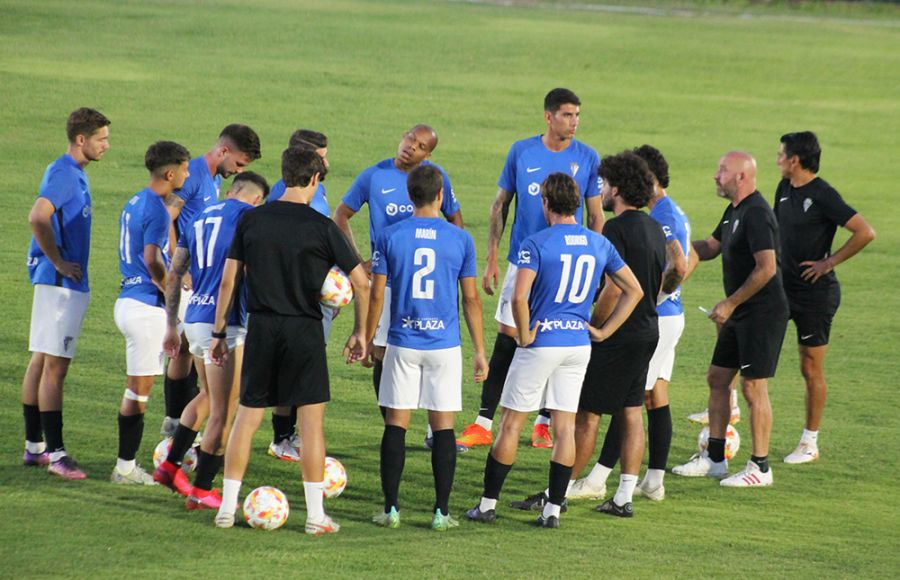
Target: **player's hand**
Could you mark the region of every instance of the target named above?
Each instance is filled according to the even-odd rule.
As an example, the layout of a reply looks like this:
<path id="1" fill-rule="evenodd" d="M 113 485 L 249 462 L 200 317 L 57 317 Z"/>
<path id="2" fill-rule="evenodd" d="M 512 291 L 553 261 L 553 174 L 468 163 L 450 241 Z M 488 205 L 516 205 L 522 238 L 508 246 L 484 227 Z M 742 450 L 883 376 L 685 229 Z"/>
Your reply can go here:
<path id="1" fill-rule="evenodd" d="M 363 362 L 366 358 L 368 351 L 364 335 L 361 331 L 360 333 L 351 334 L 347 341 L 343 350 L 343 355 L 348 365 L 356 362 Z"/>
<path id="2" fill-rule="evenodd" d="M 499 277 L 499 268 L 497 262 L 494 260 L 488 260 L 482 280 L 482 287 L 485 293 L 492 297 L 498 285 Z"/>
<path id="3" fill-rule="evenodd" d="M 709 314 L 709 318 L 718 324 L 724 324 L 731 316 L 735 308 L 727 298 L 715 305 Z"/>
<path id="4" fill-rule="evenodd" d="M 215 365 L 221 367 L 228 361 L 229 351 L 226 339 L 213 338 L 209 350 L 210 358 Z"/>
<path id="5" fill-rule="evenodd" d="M 474 382 L 479 383 L 484 382 L 488 376 L 489 372 L 489 365 L 485 355 L 483 352 L 474 354 Z"/>
<path id="6" fill-rule="evenodd" d="M 609 336 L 600 328 L 587 324 L 588 332 L 589 330 L 590 340 L 593 342 L 602 342 L 606 340 Z"/>
<path id="7" fill-rule="evenodd" d="M 166 331 L 164 336 L 163 345 L 163 350 L 167 356 L 168 356 L 172 359 L 176 359 L 180 353 L 181 345 L 181 337 L 177 330 L 177 327 L 167 325 Z"/>
<path id="8" fill-rule="evenodd" d="M 361 365 L 365 368 L 373 368 L 375 364 L 374 349 L 374 344 L 371 342 L 369 342 L 367 348 L 367 353 L 364 359 L 360 361 Z"/>
<path id="9" fill-rule="evenodd" d="M 517 338 L 517 343 L 519 347 L 526 347 L 533 343 L 536 337 L 536 336 L 540 322 L 539 320 L 535 322 L 534 327 L 529 331 L 526 332 L 524 337 L 520 334 Z"/>
<path id="10" fill-rule="evenodd" d="M 806 266 L 808 267 L 801 273 L 801 276 L 804 280 L 813 284 L 818 281 L 821 277 L 834 270 L 834 266 L 830 257 L 817 261 L 804 261 L 799 264 L 801 267 Z"/>
<path id="11" fill-rule="evenodd" d="M 62 261 L 60 264 L 55 266 L 58 273 L 64 277 L 69 278 L 77 282 L 81 280 L 83 275 L 81 267 L 77 262 L 72 262 Z"/>

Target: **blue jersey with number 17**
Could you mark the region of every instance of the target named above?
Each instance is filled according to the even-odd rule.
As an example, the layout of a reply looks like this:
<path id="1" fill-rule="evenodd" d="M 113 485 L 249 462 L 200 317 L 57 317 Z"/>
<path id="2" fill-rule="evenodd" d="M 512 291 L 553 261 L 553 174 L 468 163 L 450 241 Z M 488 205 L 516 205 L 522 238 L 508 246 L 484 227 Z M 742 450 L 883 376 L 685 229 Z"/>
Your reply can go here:
<path id="1" fill-rule="evenodd" d="M 221 176 L 210 174 L 209 167 L 204 156 L 200 156 L 192 159 L 189 163 L 189 175 L 182 188 L 173 194 L 183 199 L 184 204 L 178 216 L 176 226 L 178 237 L 181 237 L 190 226 L 195 218 L 205 207 L 217 203 L 221 182 Z"/>
<path id="2" fill-rule="evenodd" d="M 378 239 L 372 258 L 372 273 L 388 276 L 391 281 L 391 305 L 388 343 L 395 346 L 421 350 L 432 350 L 460 346 L 459 309 L 458 287 L 460 279 L 477 275 L 474 243 L 469 233 L 439 218 L 412 217 L 386 229 Z"/>
<path id="3" fill-rule="evenodd" d="M 661 224 L 667 244 L 675 240 L 679 242 L 686 259 L 689 257 L 691 249 L 690 226 L 687 216 L 670 197 L 664 195 L 655 205 L 648 215 Z M 683 313 L 683 307 L 681 299 L 681 285 L 664 301 L 656 307 L 658 316 L 675 316 Z"/>
<path id="4" fill-rule="evenodd" d="M 167 270 L 169 265 L 169 231 L 170 219 L 164 203 L 160 196 L 148 188 L 136 194 L 126 203 L 120 216 L 119 255 L 120 271 L 123 277 L 121 284 L 120 298 L 131 298 L 153 306 L 164 307 L 164 298 L 162 292 L 153 282 L 144 259 L 144 248 L 148 245 L 156 245 L 160 250 Z"/>
<path id="5" fill-rule="evenodd" d="M 533 347 L 559 347 L 588 345 L 590 340 L 586 325 L 590 318 L 592 301 L 603 275 L 614 273 L 626 265 L 614 247 L 605 237 L 577 224 L 558 224 L 541 231 L 525 239 L 519 247 L 517 265 L 519 269 L 529 269 L 536 272 L 529 299 L 530 320 L 532 324 L 540 321 Z"/>
<path id="6" fill-rule="evenodd" d="M 178 246 L 187 249 L 191 256 L 190 272 L 193 286 L 193 290 L 185 316 L 185 323 L 214 323 L 219 287 L 225 265 L 238 222 L 244 213 L 254 207 L 250 204 L 231 198 L 219 203 L 206 207 L 196 218 L 189 229 L 179 238 Z M 243 285 L 239 290 L 228 321 L 229 326 L 246 326 L 247 306 Z"/>

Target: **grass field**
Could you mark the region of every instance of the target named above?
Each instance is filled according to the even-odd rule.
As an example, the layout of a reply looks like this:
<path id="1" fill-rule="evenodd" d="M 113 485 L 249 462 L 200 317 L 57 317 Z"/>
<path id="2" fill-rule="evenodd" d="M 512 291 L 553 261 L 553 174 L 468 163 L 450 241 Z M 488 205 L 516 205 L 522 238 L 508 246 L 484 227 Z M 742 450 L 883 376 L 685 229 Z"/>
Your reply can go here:
<path id="1" fill-rule="evenodd" d="M 225 576 L 616 576 L 897 577 L 900 573 L 900 505 L 896 491 L 900 430 L 896 384 L 900 301 L 895 290 L 900 262 L 900 215 L 895 204 L 900 103 L 900 10 L 893 6 L 811 6 L 676 2 L 697 11 L 649 15 L 600 10 L 590 2 L 497 3 L 336 0 L 23 2 L 0 0 L 0 160 L 4 210 L 0 216 L 0 292 L 7 322 L 0 332 L 0 577 Z M 118 488 L 107 483 L 116 453 L 116 413 L 124 382 L 123 342 L 111 319 L 119 281 L 115 251 L 117 216 L 125 199 L 145 185 L 144 150 L 155 139 L 175 139 L 200 156 L 227 122 L 247 122 L 261 134 L 264 157 L 251 168 L 277 180 L 280 154 L 292 130 L 304 125 L 329 134 L 331 170 L 326 183 L 332 208 L 360 170 L 393 154 L 403 130 L 420 121 L 434 125 L 441 137 L 433 159 L 451 174 L 483 268 L 488 211 L 509 144 L 542 131 L 541 98 L 553 86 L 571 87 L 583 100 L 579 137 L 604 155 L 648 142 L 663 150 L 671 164 L 671 193 L 690 216 L 695 238 L 709 235 L 724 207 L 711 180 L 721 153 L 744 148 L 760 160 L 760 189 L 770 201 L 778 178 L 774 160 L 781 133 L 810 128 L 819 134 L 824 150 L 821 173 L 875 226 L 879 239 L 839 270 L 844 292 L 827 363 L 831 392 L 820 444 L 822 459 L 814 465 L 787 468 L 779 459 L 793 448 L 802 428 L 804 396 L 791 326 L 778 375 L 770 384 L 775 415 L 771 454 L 777 482 L 772 490 L 722 490 L 715 483 L 667 477 L 668 500 L 659 504 L 636 500 L 634 520 L 622 521 L 592 513 L 593 504 L 573 504 L 557 533 L 531 529 L 532 515 L 505 509 L 496 527 L 468 524 L 442 536 L 427 530 L 432 497 L 429 455 L 421 446 L 425 418 L 418 415 L 408 437 L 408 458 L 402 492 L 404 526 L 395 532 L 375 528 L 368 520 L 381 506 L 377 459 L 381 430 L 368 372 L 340 364 L 337 355 L 352 318 L 338 318 L 331 348 L 333 400 L 326 423 L 329 452 L 348 466 L 350 485 L 327 509 L 344 527 L 338 536 L 316 539 L 303 535 L 302 489 L 296 467 L 264 456 L 269 427 L 260 431 L 244 490 L 268 483 L 285 490 L 297 509 L 283 530 L 267 534 L 243 528 L 216 530 L 210 513 L 189 513 L 163 488 Z M 97 107 L 112 119 L 110 152 L 88 169 L 93 195 L 92 301 L 78 354 L 66 384 L 66 445 L 91 476 L 85 483 L 64 482 L 20 465 L 23 434 L 19 388 L 25 367 L 31 295 L 23 260 L 30 234 L 26 219 L 45 166 L 64 151 L 66 114 L 80 105 Z M 685 290 L 687 324 L 672 385 L 675 434 L 670 464 L 694 452 L 697 432 L 683 417 L 706 406 L 705 372 L 713 344 L 713 327 L 696 309 L 713 304 L 722 294 L 720 263 L 703 264 Z M 460 456 L 450 510 L 458 517 L 480 497 L 485 448 Z M 523 447 L 502 498 L 510 500 L 545 485 L 548 453 Z M 162 388 L 151 399 L 140 462 L 149 464 L 162 412 Z M 480 388 L 467 381 L 459 427 L 475 418 Z M 366 212 L 353 220 L 357 239 L 366 240 Z M 491 345 L 495 328 L 487 315 L 486 334 Z M 496 301 L 485 296 L 485 311 L 492 314 Z M 737 426 L 749 443 L 747 420 Z M 750 457 L 746 445 L 733 465 Z"/>

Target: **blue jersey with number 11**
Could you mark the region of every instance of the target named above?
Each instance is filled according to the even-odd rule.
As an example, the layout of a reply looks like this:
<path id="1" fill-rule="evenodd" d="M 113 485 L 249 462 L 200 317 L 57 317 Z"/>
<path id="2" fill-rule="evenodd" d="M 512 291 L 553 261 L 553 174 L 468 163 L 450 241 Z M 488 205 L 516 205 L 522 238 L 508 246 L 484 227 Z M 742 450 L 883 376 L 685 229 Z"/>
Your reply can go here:
<path id="1" fill-rule="evenodd" d="M 665 196 L 658 201 L 650 212 L 650 216 L 660 223 L 664 232 L 667 244 L 675 240 L 679 242 L 686 259 L 689 257 L 691 249 L 690 231 L 690 225 L 686 215 L 670 197 Z M 658 316 L 675 316 L 683 313 L 683 307 L 681 299 L 681 285 L 664 301 L 656 307 Z"/>
<path id="2" fill-rule="evenodd" d="M 136 194 L 126 203 L 120 216 L 119 255 L 120 271 L 123 277 L 121 284 L 120 298 L 131 298 L 153 306 L 164 307 L 164 298 L 162 292 L 153 282 L 144 259 L 144 248 L 148 245 L 156 245 L 160 249 L 166 269 L 169 265 L 169 231 L 170 219 L 162 198 L 149 188 Z"/>

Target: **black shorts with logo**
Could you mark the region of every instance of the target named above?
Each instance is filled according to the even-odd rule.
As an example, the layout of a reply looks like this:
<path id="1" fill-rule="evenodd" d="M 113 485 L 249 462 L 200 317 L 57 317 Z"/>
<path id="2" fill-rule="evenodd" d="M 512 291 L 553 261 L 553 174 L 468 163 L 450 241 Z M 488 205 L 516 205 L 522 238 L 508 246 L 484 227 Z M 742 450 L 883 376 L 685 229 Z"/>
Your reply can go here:
<path id="1" fill-rule="evenodd" d="M 788 312 L 780 309 L 772 310 L 757 309 L 746 313 L 737 318 L 733 317 L 726 321 L 719 332 L 711 364 L 720 367 L 739 370 L 742 376 L 751 379 L 774 377 L 787 327 Z"/>
<path id="2" fill-rule="evenodd" d="M 649 364 L 658 342 L 658 336 L 644 340 L 611 341 L 591 344 L 591 354 L 582 388 L 579 404 L 579 409 L 597 414 L 610 415 L 620 412 L 623 408 L 643 406 L 644 394 Z"/>
<path id="3" fill-rule="evenodd" d="M 790 319 L 794 321 L 797 332 L 798 344 L 812 347 L 828 345 L 832 322 L 840 304 L 841 297 L 840 286 L 836 284 L 828 288 L 827 292 L 818 292 L 814 293 L 786 291 L 790 312 Z"/>

